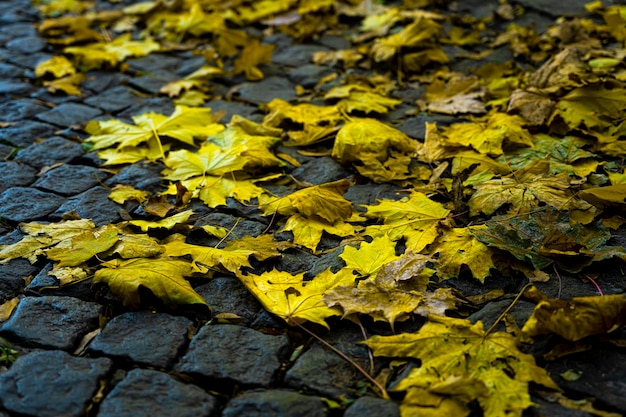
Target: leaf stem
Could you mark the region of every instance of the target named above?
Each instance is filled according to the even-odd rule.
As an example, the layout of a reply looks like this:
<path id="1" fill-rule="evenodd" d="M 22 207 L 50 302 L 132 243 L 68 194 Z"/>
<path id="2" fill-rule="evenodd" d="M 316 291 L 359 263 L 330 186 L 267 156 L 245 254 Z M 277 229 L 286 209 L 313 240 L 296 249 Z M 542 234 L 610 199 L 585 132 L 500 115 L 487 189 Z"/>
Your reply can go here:
<path id="1" fill-rule="evenodd" d="M 513 301 L 505 310 L 485 332 L 483 336 L 483 340 L 489 335 L 504 317 L 515 305 L 519 300 L 526 290 L 526 289 L 534 284 L 528 282 L 520 291 Z"/>
<path id="2" fill-rule="evenodd" d="M 358 371 L 379 390 L 381 397 L 386 400 L 391 400 L 385 388 L 356 362 L 345 354 L 317 335 L 299 323 L 294 319 L 290 316 L 287 316 L 288 320 L 295 325 L 312 337 L 321 343 L 326 347 L 338 355 L 354 367 Z"/>

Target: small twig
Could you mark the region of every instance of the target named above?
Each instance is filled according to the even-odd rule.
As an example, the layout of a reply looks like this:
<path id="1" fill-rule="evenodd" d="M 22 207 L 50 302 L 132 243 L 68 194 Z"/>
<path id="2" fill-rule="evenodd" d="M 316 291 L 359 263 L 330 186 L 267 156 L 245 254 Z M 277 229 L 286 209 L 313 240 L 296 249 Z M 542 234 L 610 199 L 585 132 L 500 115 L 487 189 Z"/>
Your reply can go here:
<path id="1" fill-rule="evenodd" d="M 600 287 L 595 280 L 590 277 L 589 275 L 585 275 L 586 278 L 595 286 L 597 290 L 600 295 L 600 296 L 604 296 L 603 292 Z"/>
<path id="2" fill-rule="evenodd" d="M 372 351 L 368 346 L 368 355 L 370 363 L 370 373 L 374 373 L 374 360 Z M 357 322 L 360 329 L 363 337 L 365 341 L 368 338 L 366 330 L 362 324 L 359 317 L 358 319 L 357 317 Z"/>
<path id="3" fill-rule="evenodd" d="M 526 289 L 534 284 L 530 283 L 527 283 L 521 290 L 518 294 L 513 301 L 505 310 L 487 330 L 486 330 L 484 336 L 483 334 L 483 339 L 487 338 L 488 333 L 489 335 L 497 325 L 504 317 L 514 306 L 519 300 L 526 290 Z"/>
<path id="4" fill-rule="evenodd" d="M 562 282 L 560 274 L 559 274 L 555 264 L 553 262 L 553 268 L 556 275 L 558 279 L 559 285 L 558 293 L 556 298 L 560 300 L 562 288 Z"/>
<path id="5" fill-rule="evenodd" d="M 287 318 L 289 322 L 295 325 L 328 348 L 350 364 L 358 371 L 379 390 L 380 394 L 383 399 L 390 400 L 390 398 L 385 388 L 356 362 L 345 354 L 317 335 L 303 326 L 294 319 L 289 316 Z"/>

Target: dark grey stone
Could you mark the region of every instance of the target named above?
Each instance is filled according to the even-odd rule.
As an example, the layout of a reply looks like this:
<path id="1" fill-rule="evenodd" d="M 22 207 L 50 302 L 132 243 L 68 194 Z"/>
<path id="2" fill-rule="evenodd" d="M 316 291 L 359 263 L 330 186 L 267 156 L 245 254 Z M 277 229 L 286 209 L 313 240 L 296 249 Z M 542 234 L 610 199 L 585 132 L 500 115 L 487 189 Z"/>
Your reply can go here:
<path id="1" fill-rule="evenodd" d="M 197 386 L 180 382 L 165 373 L 149 370 L 133 369 L 127 375 L 107 396 L 102 403 L 97 417 L 208 417 L 215 411 L 217 402 L 213 397 Z"/>
<path id="2" fill-rule="evenodd" d="M 54 286 L 58 285 L 59 282 L 57 278 L 53 276 L 48 274 L 52 269 L 52 263 L 47 263 L 44 267 L 32 280 L 25 288 L 26 292 L 31 293 L 31 295 L 40 295 L 39 292 L 47 287 Z"/>
<path id="3" fill-rule="evenodd" d="M 263 308 L 256 299 L 238 279 L 231 277 L 215 277 L 207 283 L 195 288 L 196 292 L 201 295 L 210 306 L 215 314 L 222 313 L 231 313 L 242 317 L 244 324 L 249 325 L 255 320 L 259 313 Z"/>
<path id="4" fill-rule="evenodd" d="M 159 191 L 162 187 L 163 181 L 161 178 L 161 172 L 164 168 L 164 166 L 160 164 L 133 164 L 122 169 L 119 173 L 108 179 L 105 183 L 108 186 L 113 186 L 117 184 L 124 184 L 132 186 L 138 189 L 149 191 Z"/>
<path id="5" fill-rule="evenodd" d="M 97 95 L 84 100 L 85 103 L 91 106 L 96 107 L 111 113 L 117 112 L 134 105 L 140 104 L 143 100 L 139 96 L 136 91 L 126 86 L 119 85 L 105 91 Z"/>
<path id="6" fill-rule="evenodd" d="M 175 368 L 179 372 L 203 376 L 208 378 L 225 380 L 246 385 L 265 386 L 270 384 L 281 365 L 282 358 L 289 346 L 289 340 L 285 335 L 278 336 L 268 335 L 251 329 L 234 325 L 208 325 L 203 327 L 193 339 L 188 351 Z"/>
<path id="7" fill-rule="evenodd" d="M 156 97 L 142 100 L 139 104 L 132 105 L 118 114 L 117 117 L 130 119 L 134 116 L 146 113 L 154 113 L 166 115 L 170 115 L 174 110 L 174 106 L 171 100 L 167 97 Z"/>
<path id="8" fill-rule="evenodd" d="M 279 64 L 291 67 L 297 67 L 311 62 L 312 56 L 315 52 L 327 52 L 331 49 L 320 45 L 307 45 L 299 44 L 297 45 L 289 46 L 285 48 L 281 48 L 273 53 L 272 60 L 273 63 Z"/>
<path id="9" fill-rule="evenodd" d="M 129 85 L 138 89 L 146 93 L 153 94 L 158 94 L 161 88 L 165 86 L 168 82 L 173 81 L 179 78 L 174 74 L 169 74 L 157 76 L 155 75 L 146 75 L 129 79 L 128 82 Z"/>
<path id="10" fill-rule="evenodd" d="M 205 102 L 205 106 L 211 108 L 212 114 L 216 114 L 221 111 L 226 112 L 224 116 L 221 120 L 221 122 L 226 123 L 230 122 L 232 117 L 237 114 L 251 120 L 256 113 L 258 113 L 258 109 L 255 107 L 236 102 L 230 102 L 222 100 L 214 100 L 206 103 Z"/>
<path id="11" fill-rule="evenodd" d="M 80 85 L 86 90 L 96 93 L 100 93 L 120 85 L 126 82 L 127 76 L 118 72 L 94 71 L 86 72 L 86 80 Z"/>
<path id="12" fill-rule="evenodd" d="M 16 146 L 24 148 L 34 143 L 39 139 L 53 135 L 56 128 L 51 125 L 34 121 L 26 120 L 19 122 L 15 125 L 4 128 L 0 128 L 0 139 L 10 143 Z M 2 115 L 3 111 L 0 111 L 0 115 Z"/>
<path id="13" fill-rule="evenodd" d="M 350 364 L 333 352 L 316 342 L 296 360 L 294 364 L 285 374 L 284 382 L 290 387 L 297 389 L 310 389 L 322 395 L 337 399 L 344 397 L 358 397 L 360 385 L 367 383 L 366 378 Z M 356 329 L 343 329 L 337 328 L 326 338 L 328 342 L 351 358 L 366 370 L 369 366 L 369 361 L 367 349 L 358 343 L 363 340 L 362 334 Z"/>
<path id="14" fill-rule="evenodd" d="M 20 95 L 25 94 L 29 92 L 33 89 L 32 85 L 28 83 L 16 81 L 10 81 L 0 80 L 0 95 Z"/>
<path id="15" fill-rule="evenodd" d="M 11 22 L 4 25 L 0 28 L 0 33 L 7 34 L 13 38 L 32 36 L 36 36 L 37 32 L 36 28 L 30 23 L 17 23 L 16 24 L 17 20 Z M 12 2 L 14 9 L 19 7 L 14 3 L 18 2 Z M 29 8 L 27 4 L 28 9 Z"/>
<path id="16" fill-rule="evenodd" d="M 292 171 L 292 175 L 301 181 L 317 185 L 342 179 L 353 174 L 336 161 L 330 157 L 319 157 L 312 161 L 307 162 Z"/>
<path id="17" fill-rule="evenodd" d="M 230 401 L 222 413 L 222 417 L 238 417 L 242 416 L 251 417 L 322 417 L 326 416 L 324 404 L 320 397 L 308 396 L 286 390 L 269 390 L 265 391 L 248 391 Z"/>
<path id="18" fill-rule="evenodd" d="M 44 122 L 64 127 L 68 127 L 74 125 L 85 124 L 97 116 L 101 114 L 101 111 L 92 107 L 75 103 L 63 103 L 53 109 L 37 115 L 36 118 Z"/>
<path id="19" fill-rule="evenodd" d="M 340 36 L 324 34 L 316 41 L 320 44 L 324 46 L 329 48 L 339 50 L 351 48 L 351 44 L 350 40 L 343 36 Z"/>
<path id="20" fill-rule="evenodd" d="M 65 213 L 75 211 L 81 218 L 90 219 L 98 226 L 121 221 L 121 218 L 119 214 L 120 206 L 108 198 L 110 190 L 101 186 L 97 186 L 80 194 L 70 198 L 57 209 L 51 216 L 53 219 L 61 219 Z"/>
<path id="21" fill-rule="evenodd" d="M 626 352 L 608 344 L 597 344 L 592 351 L 569 355 L 547 363 L 545 367 L 558 385 L 567 391 L 571 391 L 593 397 L 599 402 L 613 407 L 623 413 L 626 412 L 626 373 Z M 582 377 L 572 382 L 558 376 L 569 370 L 577 371 L 582 373 Z"/>
<path id="22" fill-rule="evenodd" d="M 17 78 L 23 75 L 24 74 L 24 70 L 17 66 L 6 63 L 0 63 L 0 75 L 3 79 L 10 78 Z"/>
<path id="23" fill-rule="evenodd" d="M 180 67 L 183 61 L 182 59 L 170 55 L 158 53 L 153 53 L 143 57 L 133 58 L 127 60 L 126 62 L 131 69 L 146 73 L 154 73 L 162 70 L 175 71 Z"/>
<path id="24" fill-rule="evenodd" d="M 371 397 L 361 397 L 354 402 L 344 413 L 344 417 L 360 417 L 365 416 L 388 417 L 400 417 L 399 407 L 396 403 L 379 398 Z"/>
<path id="25" fill-rule="evenodd" d="M 293 69 L 289 72 L 288 77 L 293 83 L 300 85 L 306 88 L 312 88 L 319 82 L 321 78 L 330 74 L 333 72 L 330 68 L 311 64 L 307 64 Z"/>
<path id="26" fill-rule="evenodd" d="M 6 160 L 4 161 L 11 159 L 12 155 L 14 155 L 17 151 L 18 150 L 14 147 L 0 143 L 0 160 Z"/>
<path id="27" fill-rule="evenodd" d="M 0 196 L 0 217 L 6 220 L 17 222 L 32 221 L 42 218 L 51 213 L 64 203 L 64 198 L 55 194 L 44 192 L 33 188 L 15 187 L 5 190 Z"/>
<path id="28" fill-rule="evenodd" d="M 66 196 L 78 194 L 101 183 L 109 176 L 105 173 L 97 168 L 80 165 L 72 165 L 65 164 L 48 171 L 35 182 L 32 186 Z"/>
<path id="29" fill-rule="evenodd" d="M 278 260 L 275 267 L 279 270 L 288 272 L 292 274 L 296 274 L 310 270 L 319 257 L 301 250 L 286 250 Z"/>
<path id="30" fill-rule="evenodd" d="M 21 98 L 19 99 L 6 101 L 0 105 L 0 121 L 13 122 L 24 119 L 30 118 L 36 115 L 49 110 L 49 108 L 43 105 L 37 104 L 35 100 Z"/>
<path id="31" fill-rule="evenodd" d="M 47 44 L 45 40 L 38 36 L 27 36 L 15 39 L 14 39 L 7 43 L 6 46 L 8 49 L 13 50 L 24 53 L 30 54 L 42 51 L 46 46 Z"/>
<path id="32" fill-rule="evenodd" d="M 1 304 L 19 295 L 25 287 L 25 279 L 30 276 L 36 274 L 39 268 L 30 264 L 26 259 L 13 259 L 7 263 L 0 265 L 0 304 Z"/>
<path id="33" fill-rule="evenodd" d="M 415 139 L 424 140 L 425 136 L 426 127 L 424 118 L 418 117 L 411 117 L 403 120 L 394 127 L 399 130 L 408 136 Z"/>
<path id="34" fill-rule="evenodd" d="M 586 13 L 584 6 L 587 2 L 583 1 L 556 2 L 549 0 L 519 0 L 519 3 L 526 8 L 535 9 L 551 16 L 558 17 L 564 15 L 569 15 L 582 14 Z"/>
<path id="35" fill-rule="evenodd" d="M 311 279 L 321 273 L 325 270 L 330 268 L 331 272 L 335 273 L 345 266 L 345 262 L 338 256 L 343 253 L 344 245 L 335 249 L 330 252 L 323 255 L 313 262 L 313 264 L 307 272 L 306 271 L 305 277 Z"/>
<path id="36" fill-rule="evenodd" d="M 19 339 L 26 344 L 68 350 L 75 348 L 81 337 L 97 327 L 99 315 L 102 309 L 100 305 L 70 297 L 48 296 L 41 297 L 26 297 L 21 300 L 11 316 L 0 328 L 0 334 L 6 334 Z"/>
<path id="37" fill-rule="evenodd" d="M 62 351 L 41 351 L 27 354 L 18 358 L 7 372 L 0 375 L 0 402 L 4 408 L 14 413 L 38 417 L 77 417 L 85 415 L 86 408 L 100 387 L 100 382 L 110 371 L 112 363 L 108 358 L 93 359 L 74 357 Z"/>
<path id="38" fill-rule="evenodd" d="M 124 359 L 139 364 L 161 368 L 167 368 L 174 360 L 187 342 L 188 327 L 193 323 L 185 317 L 178 317 L 160 313 L 156 314 L 146 311 L 124 313 L 114 318 L 108 322 L 100 334 L 96 336 L 88 348 L 90 352 Z"/>
<path id="39" fill-rule="evenodd" d="M 2 173 L 0 177 L 0 192 L 12 187 L 26 186 L 35 181 L 37 171 L 29 166 L 18 163 L 18 162 L 9 161 L 7 162 L 0 162 L 0 172 Z"/>
<path id="40" fill-rule="evenodd" d="M 41 168 L 57 164 L 70 162 L 80 157 L 85 153 L 80 144 L 58 136 L 54 136 L 20 150 L 15 158 L 15 161 L 21 162 L 37 168 Z"/>
<path id="41" fill-rule="evenodd" d="M 223 227 L 231 231 L 230 235 L 225 240 L 236 240 L 244 236 L 256 237 L 263 233 L 267 227 L 267 225 L 259 222 L 238 218 L 229 214 L 219 213 L 211 213 L 201 217 L 195 224 L 196 226 L 211 225 Z"/>
<path id="42" fill-rule="evenodd" d="M 344 195 L 345 198 L 353 203 L 353 207 L 358 211 L 365 211 L 365 208 L 361 207 L 361 205 L 375 205 L 381 200 L 400 200 L 404 195 L 400 193 L 402 188 L 389 184 L 359 184 L 350 187 Z"/>
<path id="43" fill-rule="evenodd" d="M 244 101 L 250 102 L 256 104 L 266 103 L 275 98 L 278 98 L 287 101 L 294 100 L 296 97 L 294 87 L 287 79 L 280 77 L 268 77 L 263 80 L 258 82 L 248 82 L 244 83 L 239 86 L 239 98 Z"/>

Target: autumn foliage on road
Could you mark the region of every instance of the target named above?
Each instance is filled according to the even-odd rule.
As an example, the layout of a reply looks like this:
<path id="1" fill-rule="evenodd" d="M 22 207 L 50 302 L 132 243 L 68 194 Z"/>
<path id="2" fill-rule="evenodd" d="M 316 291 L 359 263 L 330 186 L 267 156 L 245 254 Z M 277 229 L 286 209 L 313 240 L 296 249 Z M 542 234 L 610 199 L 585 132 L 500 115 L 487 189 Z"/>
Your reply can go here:
<path id="1" fill-rule="evenodd" d="M 314 323 L 332 331 L 332 316 L 357 321 L 363 315 L 390 325 L 419 316 L 426 320 L 419 332 L 370 337 L 365 343 L 376 356 L 422 361 L 392 389 L 403 392 L 402 415 L 466 416 L 476 400 L 487 417 L 518 416 L 531 405 L 530 383 L 558 392 L 560 388 L 521 345 L 546 334 L 558 335 L 566 343 L 613 332 L 626 323 L 626 295 L 586 296 L 571 300 L 551 299 L 533 289 L 525 296 L 538 304 L 523 328 L 496 331 L 462 318 L 473 301 L 441 282 L 465 276 L 483 282 L 495 274 L 525 276 L 530 282 L 547 281 L 552 270 L 579 273 L 591 264 L 609 259 L 626 260 L 626 248 L 610 245 L 611 231 L 623 228 L 626 188 L 623 160 L 626 150 L 626 70 L 624 66 L 626 7 L 589 3 L 586 18 L 561 18 L 543 34 L 506 22 L 522 11 L 502 0 L 495 16 L 486 19 L 445 13 L 440 0 L 407 0 L 394 6 L 356 0 L 205 0 L 149 1 L 92 13 L 88 1 L 54 0 L 38 2 L 46 17 L 37 28 L 56 47 L 57 55 L 36 67 L 41 84 L 57 94 L 80 95 L 86 70 L 128 71 L 124 60 L 157 52 L 189 51 L 205 57 L 206 64 L 187 76 L 162 86 L 160 93 L 177 104 L 172 114 L 144 113 L 127 120 L 97 120 L 86 123 L 84 145 L 99 156 L 105 168 L 115 170 L 132 163 L 162 163 L 165 188 L 160 194 L 121 185 L 111 190 L 110 198 L 121 205 L 129 201 L 142 205 L 147 216 L 97 228 L 89 219 L 70 219 L 53 224 L 22 223 L 23 240 L 0 248 L 0 260 L 46 258 L 54 262 L 52 273 L 64 285 L 86 279 L 105 284 L 130 309 L 141 305 L 139 287 L 147 288 L 167 306 L 206 304 L 186 278 L 209 279 L 215 270 L 236 275 L 265 308 L 291 325 Z M 312 54 L 312 63 L 333 65 L 334 72 L 309 89 L 297 87 L 297 101 L 267 100 L 261 124 L 236 116 L 226 125 L 205 103 L 212 98 L 211 79 L 244 75 L 248 81 L 259 81 L 275 47 L 246 30 L 251 26 L 268 33 L 282 32 L 304 43 L 323 33 L 349 31 L 352 48 Z M 274 269 L 257 272 L 251 264 L 267 263 L 290 247 L 321 254 L 320 241 L 330 235 L 339 238 L 344 267 L 334 273 L 329 268 L 311 279 Z M 271 220 L 266 233 L 224 241 L 238 230 L 189 222 L 194 212 L 187 206 L 199 200 L 210 209 L 224 207 L 232 198 Z M 301 184 L 285 173 L 286 167 L 300 164 L 291 155 L 275 150 L 281 144 L 309 156 L 328 156 L 355 171 L 354 177 L 320 185 Z M 426 124 L 423 141 L 404 134 L 386 116 L 403 102 L 393 92 L 420 86 L 425 90 L 403 120 L 422 114 L 443 114 L 457 117 L 450 125 Z M 344 195 L 353 184 L 390 183 L 403 189 L 401 198 L 356 207 Z M 467 72 L 451 71 L 448 45 L 474 51 L 464 58 L 484 61 L 498 47 L 507 46 L 516 60 L 484 63 Z M 187 239 L 193 231 L 221 239 L 217 247 L 197 245 Z M 277 184 L 291 189 L 279 196 L 270 190 Z M 291 231 L 291 240 L 278 239 L 274 234 Z M 494 32 L 494 21 L 508 29 Z"/>

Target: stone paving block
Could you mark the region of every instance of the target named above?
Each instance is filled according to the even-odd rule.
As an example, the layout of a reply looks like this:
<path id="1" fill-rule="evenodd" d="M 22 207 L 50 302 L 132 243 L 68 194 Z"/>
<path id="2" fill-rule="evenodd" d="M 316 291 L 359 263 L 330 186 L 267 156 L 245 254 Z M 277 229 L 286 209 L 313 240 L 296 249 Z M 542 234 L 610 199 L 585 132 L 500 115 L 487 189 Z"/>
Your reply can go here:
<path id="1" fill-rule="evenodd" d="M 47 137 L 53 135 L 56 128 L 51 125 L 34 121 L 27 120 L 21 121 L 14 125 L 4 128 L 0 128 L 0 139 L 10 143 L 16 146 L 24 148 L 36 142 L 38 139 Z"/>
<path id="2" fill-rule="evenodd" d="M 6 63 L 0 63 L 0 77 L 5 78 L 16 78 L 22 76 L 24 72 L 24 70 L 14 65 L 13 65 Z"/>
<path id="3" fill-rule="evenodd" d="M 16 222 L 33 221 L 42 218 L 51 213 L 63 204 L 65 198 L 52 193 L 47 193 L 33 188 L 15 187 L 5 190 L 0 196 L 0 218 L 7 220 Z"/>
<path id="4" fill-rule="evenodd" d="M 37 274 L 39 268 L 33 265 L 26 259 L 13 259 L 7 263 L 0 265 L 0 305 L 9 300 L 19 295 L 24 288 L 27 277 Z"/>
<path id="5" fill-rule="evenodd" d="M 254 114 L 259 114 L 257 107 L 250 106 L 242 103 L 235 102 L 231 102 L 220 100 L 214 100 L 206 103 L 205 106 L 211 108 L 212 114 L 216 114 L 221 111 L 224 111 L 226 114 L 221 120 L 222 123 L 229 123 L 234 115 L 240 115 L 248 119 L 252 119 Z"/>
<path id="6" fill-rule="evenodd" d="M 85 152 L 79 144 L 75 142 L 58 136 L 54 136 L 20 150 L 14 160 L 38 168 L 49 166 L 60 163 L 67 163 L 82 156 Z"/>
<path id="7" fill-rule="evenodd" d="M 5 45 L 7 49 L 29 54 L 30 54 L 42 51 L 46 46 L 47 44 L 45 40 L 38 36 L 27 36 L 11 40 Z"/>
<path id="8" fill-rule="evenodd" d="M 0 192 L 12 187 L 26 186 L 34 182 L 36 178 L 37 171 L 29 166 L 18 163 L 18 162 L 9 161 L 7 162 L 0 162 L 0 172 L 2 173 L 0 176 Z"/>
<path id="9" fill-rule="evenodd" d="M 333 352 L 316 342 L 306 351 L 302 354 L 285 374 L 284 381 L 288 386 L 297 389 L 309 389 L 329 397 L 337 399 L 341 397 L 358 397 L 361 384 L 368 383 L 364 376 L 358 372 L 355 368 Z M 364 346 L 357 343 L 363 339 L 357 330 L 335 329 L 333 333 L 327 338 L 329 342 L 367 369 L 369 362 L 367 350 Z"/>
<path id="10" fill-rule="evenodd" d="M 281 365 L 282 360 L 289 347 L 289 339 L 283 335 L 277 336 L 269 335 L 247 328 L 234 325 L 205 325 L 193 339 L 188 351 L 175 368 L 179 372 L 197 375 L 213 379 L 226 380 L 246 385 L 265 386 L 270 384 Z"/>
<path id="11" fill-rule="evenodd" d="M 101 111 L 92 107 L 75 103 L 64 103 L 52 109 L 37 115 L 36 118 L 44 122 L 64 127 L 81 124 L 85 124 L 102 113 Z"/>
<path id="12" fill-rule="evenodd" d="M 9 95 L 18 95 L 25 94 L 32 90 L 34 90 L 33 86 L 29 83 L 25 83 L 18 81 L 11 81 L 13 80 L 8 81 L 0 80 L 0 94 Z"/>
<path id="13" fill-rule="evenodd" d="M 124 379 L 116 385 L 103 401 L 97 417 L 207 417 L 213 414 L 216 408 L 217 402 L 214 397 L 195 385 L 180 382 L 165 373 L 151 370 L 135 369 L 130 371 Z"/>
<path id="14" fill-rule="evenodd" d="M 7 372 L 0 374 L 0 403 L 3 407 L 11 412 L 34 417 L 77 417 L 85 415 L 86 408 L 99 388 L 100 381 L 109 373 L 112 363 L 108 358 L 93 359 L 74 357 L 62 351 L 41 351 L 27 354 L 18 358 Z"/>
<path id="15" fill-rule="evenodd" d="M 23 99 L 8 100 L 1 104 L 0 105 L 0 121 L 13 122 L 24 119 L 30 118 L 44 112 L 49 111 L 48 107 L 38 104 L 35 100 L 22 98 Z M 1 81 L 10 84 L 12 81 Z"/>
<path id="16" fill-rule="evenodd" d="M 71 165 L 65 164 L 48 171 L 35 182 L 32 186 L 44 190 L 67 196 L 78 194 L 91 188 L 103 182 L 109 175 L 99 169 L 92 167 L 80 165 Z"/>
<path id="17" fill-rule="evenodd" d="M 144 365 L 162 368 L 167 368 L 176 358 L 188 341 L 187 335 L 192 322 L 187 318 L 165 314 L 143 311 L 139 312 L 131 312 L 120 315 L 108 322 L 100 334 L 96 336 L 88 348 L 89 352 L 120 358 Z"/>
<path id="18" fill-rule="evenodd" d="M 272 56 L 272 62 L 274 63 L 291 67 L 299 67 L 303 65 L 311 63 L 313 54 L 317 52 L 327 52 L 331 50 L 325 46 L 308 44 L 310 45 L 298 44 L 300 45 L 294 45 L 283 48 L 279 48 Z"/>
<path id="19" fill-rule="evenodd" d="M 21 300 L 9 319 L 0 328 L 0 334 L 9 335 L 27 344 L 65 350 L 70 350 L 75 348 L 81 337 L 96 328 L 102 308 L 99 304 L 70 297 L 49 296 L 41 297 L 26 297 Z"/>
<path id="20" fill-rule="evenodd" d="M 302 395 L 296 392 L 285 390 L 268 390 L 266 391 L 253 391 L 245 392 L 241 395 L 231 400 L 223 411 L 222 417 L 305 417 L 323 417 L 327 415 L 324 409 L 324 405 L 320 397 Z M 365 414 L 372 416 L 372 414 Z"/>
<path id="21" fill-rule="evenodd" d="M 223 313 L 230 313 L 235 314 L 241 317 L 246 325 L 250 325 L 257 317 L 260 311 L 262 311 L 262 306 L 238 279 L 231 277 L 215 277 L 208 282 L 195 288 L 196 292 L 202 296 L 211 307 L 214 314 Z"/>
<path id="22" fill-rule="evenodd" d="M 238 90 L 240 99 L 249 102 L 256 104 L 266 103 L 275 98 L 278 98 L 286 101 L 295 100 L 297 96 L 295 93 L 294 85 L 284 78 L 280 77 L 268 77 L 263 80 L 258 82 L 247 82 L 240 85 Z"/>
<path id="23" fill-rule="evenodd" d="M 288 77 L 294 84 L 300 85 L 306 88 L 312 88 L 324 77 L 334 72 L 330 68 L 311 64 L 307 64 L 293 69 L 289 72 Z"/>
<path id="24" fill-rule="evenodd" d="M 120 111 L 133 105 L 141 104 L 143 100 L 136 91 L 126 86 L 119 85 L 106 90 L 99 94 L 88 98 L 84 100 L 85 103 L 94 107 L 97 107 L 107 112 L 112 113 Z"/>
<path id="25" fill-rule="evenodd" d="M 584 7 L 585 2 L 557 2 L 549 0 L 519 0 L 518 3 L 526 8 L 529 8 L 537 10 L 554 17 L 558 17 L 564 15 L 584 14 L 586 11 Z"/>
<path id="26" fill-rule="evenodd" d="M 117 184 L 129 185 L 141 190 L 152 191 L 157 191 L 162 188 L 163 181 L 161 178 L 161 172 L 164 168 L 164 166 L 160 164 L 133 164 L 123 168 L 117 174 L 110 178 L 105 183 L 106 185 L 111 187 Z"/>
<path id="27" fill-rule="evenodd" d="M 81 218 L 92 219 L 97 226 L 120 222 L 121 220 L 119 213 L 121 206 L 109 199 L 110 190 L 100 186 L 97 186 L 73 197 L 69 198 L 66 202 L 59 206 L 57 210 L 49 216 L 54 219 L 60 220 L 65 213 L 75 211 Z"/>
<path id="28" fill-rule="evenodd" d="M 125 118 L 132 120 L 132 116 L 140 115 L 146 113 L 153 113 L 162 114 L 168 116 L 174 112 L 174 105 L 170 99 L 166 97 L 153 97 L 155 98 L 144 99 L 140 103 L 132 105 L 116 115 L 116 118 Z"/>
<path id="29" fill-rule="evenodd" d="M 301 166 L 293 170 L 291 174 L 299 180 L 302 181 L 317 185 L 345 178 L 351 175 L 351 172 L 347 170 L 340 164 L 330 157 L 321 157 L 303 164 Z"/>
<path id="30" fill-rule="evenodd" d="M 379 398 L 371 397 L 361 397 L 351 404 L 345 412 L 343 417 L 361 417 L 365 416 L 388 417 L 400 417 L 399 407 L 396 403 Z"/>

